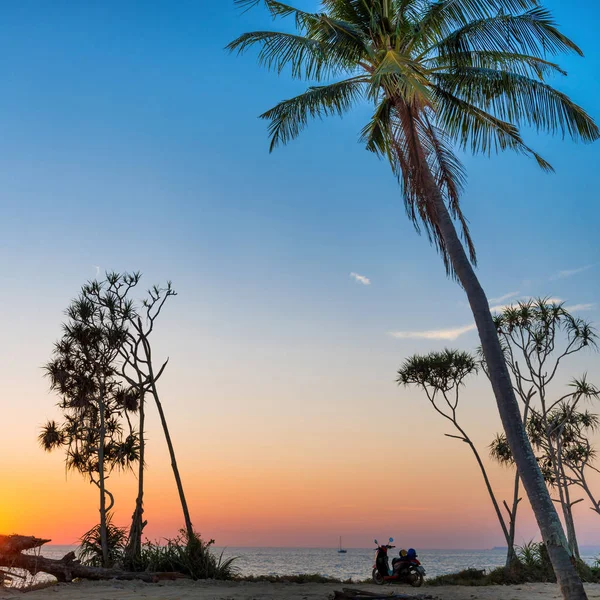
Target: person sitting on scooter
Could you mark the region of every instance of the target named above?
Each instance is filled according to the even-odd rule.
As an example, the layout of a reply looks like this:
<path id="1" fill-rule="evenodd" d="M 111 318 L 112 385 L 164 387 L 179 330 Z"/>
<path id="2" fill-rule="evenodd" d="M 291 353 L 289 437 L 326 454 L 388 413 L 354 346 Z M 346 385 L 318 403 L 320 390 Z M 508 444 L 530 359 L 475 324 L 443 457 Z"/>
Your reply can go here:
<path id="1" fill-rule="evenodd" d="M 412 561 L 416 560 L 417 556 L 416 549 L 411 548 L 407 551 L 401 551 L 401 557 L 397 564 L 399 573 L 402 570 L 407 570 L 409 567 Z"/>
<path id="2" fill-rule="evenodd" d="M 397 573 L 401 570 L 405 568 L 410 563 L 407 559 L 408 553 L 406 549 L 401 549 L 399 553 L 399 558 L 393 558 L 392 565 L 394 573 Z"/>

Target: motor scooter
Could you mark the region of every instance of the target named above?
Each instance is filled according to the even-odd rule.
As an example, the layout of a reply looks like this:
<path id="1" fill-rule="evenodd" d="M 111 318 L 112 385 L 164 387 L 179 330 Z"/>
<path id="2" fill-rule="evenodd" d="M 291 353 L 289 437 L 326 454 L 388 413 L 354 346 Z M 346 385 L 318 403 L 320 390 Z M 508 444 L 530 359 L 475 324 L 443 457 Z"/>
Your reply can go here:
<path id="1" fill-rule="evenodd" d="M 389 543 L 380 545 L 377 540 L 373 540 L 377 546 L 372 575 L 374 583 L 381 585 L 388 583 L 407 583 L 414 587 L 420 587 L 423 583 L 425 574 L 425 570 L 418 559 L 415 551 L 407 553 L 406 556 L 401 556 L 392 560 L 392 568 L 390 569 L 389 563 L 388 550 L 394 548 L 393 544 L 393 538 L 389 538 Z"/>

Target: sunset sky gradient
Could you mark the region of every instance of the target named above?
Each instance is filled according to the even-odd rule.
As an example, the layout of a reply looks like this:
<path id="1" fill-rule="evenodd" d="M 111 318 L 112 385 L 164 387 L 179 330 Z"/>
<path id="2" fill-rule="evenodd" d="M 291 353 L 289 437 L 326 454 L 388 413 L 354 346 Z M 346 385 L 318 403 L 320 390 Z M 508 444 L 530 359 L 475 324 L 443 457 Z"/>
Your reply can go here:
<path id="1" fill-rule="evenodd" d="M 370 547 L 373 537 L 393 536 L 411 546 L 433 548 L 484 548 L 503 544 L 503 538 L 472 456 L 465 445 L 443 436 L 448 430 L 418 391 L 397 388 L 395 372 L 407 355 L 450 346 L 473 351 L 479 343 L 464 294 L 445 274 L 439 257 L 406 219 L 399 189 L 388 168 L 356 142 L 371 109 L 364 105 L 346 119 L 313 124 L 297 142 L 269 156 L 266 124 L 256 117 L 278 101 L 302 90 L 304 85 L 259 69 L 252 54 L 238 59 L 222 50 L 239 32 L 273 27 L 262 9 L 242 14 L 231 2 L 157 1 L 98 2 L 7 0 L 0 9 L 3 92 L 0 98 L 0 242 L 2 338 L 0 357 L 2 406 L 0 532 L 37 535 L 70 544 L 98 521 L 96 490 L 75 474 L 66 475 L 61 454 L 45 455 L 35 441 L 42 423 L 57 412 L 42 370 L 58 337 L 65 307 L 95 270 L 142 270 L 145 286 L 171 279 L 179 295 L 166 306 L 153 343 L 157 356 L 171 359 L 160 387 L 196 529 L 220 545 L 335 546 L 341 534 L 347 546 Z M 463 158 L 470 177 L 463 202 L 479 255 L 479 276 L 494 305 L 539 295 L 563 299 L 582 316 L 599 323 L 600 276 L 598 178 L 600 145 L 586 146 L 525 132 L 527 138 L 558 170 L 550 177 L 524 157 Z M 564 31 L 581 45 L 587 57 L 560 59 L 570 76 L 556 84 L 600 119 L 600 56 L 595 18 L 581 19 L 582 11 L 598 12 L 591 0 L 566 3 L 547 1 Z M 155 411 L 149 408 L 146 532 L 151 539 L 172 535 L 183 525 L 168 457 Z M 467 382 L 459 412 L 483 455 L 500 424 L 488 381 L 481 375 Z M 136 477 L 114 474 L 108 482 L 117 499 L 116 522 L 127 526 L 134 507 Z M 600 520 L 583 502 L 575 508 L 581 544 L 600 544 Z M 600 384 L 599 356 L 590 352 L 566 363 L 562 383 L 587 371 L 590 380 Z M 508 468 L 489 467 L 499 498 L 510 498 L 513 474 Z M 524 508 L 517 542 L 537 536 L 529 510 Z M 314 1 L 298 0 L 299 8 L 316 9 Z"/>

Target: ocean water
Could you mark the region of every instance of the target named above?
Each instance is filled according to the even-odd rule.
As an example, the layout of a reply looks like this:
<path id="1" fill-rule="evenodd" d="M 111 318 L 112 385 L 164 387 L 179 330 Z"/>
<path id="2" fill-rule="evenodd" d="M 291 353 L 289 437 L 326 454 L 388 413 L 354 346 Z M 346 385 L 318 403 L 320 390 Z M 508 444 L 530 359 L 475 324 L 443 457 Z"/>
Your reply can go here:
<path id="1" fill-rule="evenodd" d="M 230 547 L 213 549 L 218 553 L 223 552 L 224 557 L 237 556 L 236 565 L 242 575 L 292 575 L 317 573 L 326 576 L 344 579 L 362 580 L 370 577 L 374 561 L 375 548 L 356 549 L 351 547 L 346 554 L 339 554 L 336 549 L 312 548 L 243 548 Z M 455 572 L 468 568 L 484 569 L 489 570 L 503 565 L 505 561 L 505 551 L 501 549 L 485 550 L 416 550 L 429 578 Z M 50 558 L 62 558 L 68 551 L 76 550 L 75 546 L 49 546 L 42 547 L 42 554 Z M 600 553 L 600 547 L 582 547 L 582 558 L 591 564 Z"/>

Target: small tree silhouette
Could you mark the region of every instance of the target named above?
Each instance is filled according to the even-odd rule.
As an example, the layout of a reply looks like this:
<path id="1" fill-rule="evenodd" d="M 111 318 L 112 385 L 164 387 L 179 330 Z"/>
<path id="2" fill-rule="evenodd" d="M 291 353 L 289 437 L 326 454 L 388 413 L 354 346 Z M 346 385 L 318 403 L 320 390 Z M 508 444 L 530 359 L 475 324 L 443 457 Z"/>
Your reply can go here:
<path id="1" fill-rule="evenodd" d="M 94 305 L 86 296 L 85 289 L 67 310 L 68 322 L 63 325 L 63 336 L 55 345 L 52 359 L 45 367 L 52 390 L 58 393 L 61 399 L 58 405 L 63 414 L 63 422 L 49 421 L 44 425 L 39 436 L 39 442 L 45 450 L 65 449 L 67 470 L 78 471 L 99 489 L 100 535 L 103 566 L 110 566 L 107 530 L 108 516 L 114 505 L 114 497 L 106 487 L 106 480 L 115 468 L 130 468 L 139 458 L 139 437 L 131 425 L 127 412 L 138 410 L 140 396 L 135 388 L 124 386 L 118 376 L 116 360 L 125 335 L 123 324 L 105 308 Z"/>
<path id="2" fill-rule="evenodd" d="M 508 547 L 507 556 L 507 567 L 516 559 L 514 547 L 514 528 L 508 527 L 503 516 L 496 498 L 484 464 L 476 447 L 467 433 L 458 421 L 457 411 L 460 397 L 460 390 L 468 376 L 478 373 L 478 363 L 475 357 L 466 352 L 446 348 L 443 352 L 432 352 L 424 356 L 415 355 L 407 359 L 398 371 L 397 383 L 406 386 L 415 385 L 423 389 L 429 401 L 435 410 L 452 424 L 460 435 L 444 434 L 448 437 L 462 441 L 469 446 L 479 467 Z"/>
<path id="3" fill-rule="evenodd" d="M 167 300 L 177 294 L 169 281 L 164 287 L 154 286 L 148 290 L 146 298 L 139 303 L 130 298 L 132 291 L 141 281 L 141 273 L 126 274 L 108 273 L 104 282 L 94 281 L 84 287 L 84 294 L 92 304 L 110 312 L 123 326 L 123 339 L 118 351 L 121 375 L 139 397 L 140 460 L 138 476 L 138 492 L 125 554 L 125 563 L 134 567 L 140 556 L 142 533 L 146 523 L 143 518 L 144 470 L 145 442 L 144 438 L 145 418 L 145 401 L 149 394 L 156 404 L 171 459 L 171 463 L 184 517 L 186 535 L 190 543 L 194 542 L 195 536 L 174 448 L 157 385 L 168 363 L 168 358 L 158 369 L 154 364 L 151 342 L 151 334 Z"/>

